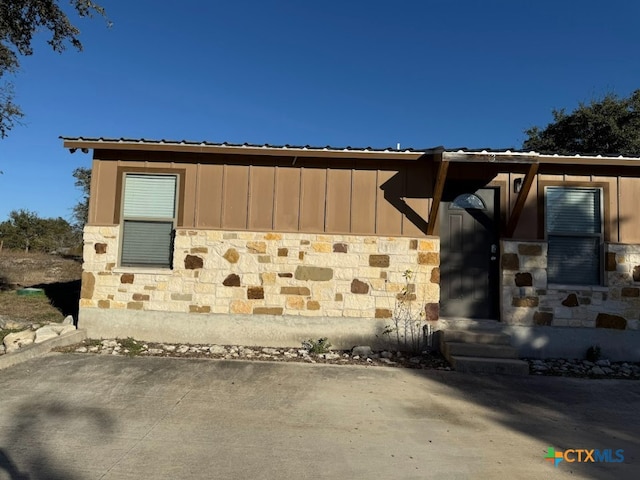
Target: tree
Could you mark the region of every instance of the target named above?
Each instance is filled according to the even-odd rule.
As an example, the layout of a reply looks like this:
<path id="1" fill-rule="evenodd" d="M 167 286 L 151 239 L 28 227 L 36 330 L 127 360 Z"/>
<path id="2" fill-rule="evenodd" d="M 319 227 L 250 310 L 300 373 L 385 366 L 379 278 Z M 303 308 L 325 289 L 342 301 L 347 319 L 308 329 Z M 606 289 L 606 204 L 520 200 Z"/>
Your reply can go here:
<path id="1" fill-rule="evenodd" d="M 73 207 L 73 217 L 78 227 L 82 230 L 88 219 L 88 207 L 90 190 L 91 176 L 91 169 L 82 167 L 78 167 L 73 171 L 73 175 L 76 179 L 75 186 L 81 189 L 83 195 L 82 200 Z"/>
<path id="2" fill-rule="evenodd" d="M 563 109 L 552 111 L 554 121 L 542 129 L 536 126 L 525 131 L 528 137 L 523 144 L 523 149 L 537 151 L 543 153 L 574 154 L 594 154 L 636 156 L 640 155 L 640 90 L 636 90 L 627 98 L 620 98 L 611 92 L 599 100 L 592 100 L 590 104 L 580 103 L 577 109 L 568 115 Z"/>
<path id="3" fill-rule="evenodd" d="M 0 237 L 5 247 L 11 249 L 24 249 L 26 253 L 30 251 L 51 252 L 59 251 L 63 249 L 76 247 L 80 241 L 79 231 L 62 218 L 41 218 L 34 212 L 22 209 L 10 212 L 8 220 L 0 223 Z"/>
<path id="4" fill-rule="evenodd" d="M 63 52 L 69 44 L 78 51 L 82 51 L 82 44 L 79 39 L 80 30 L 72 24 L 69 18 L 59 6 L 60 0 L 0 0 L 0 79 L 7 74 L 15 74 L 20 67 L 19 56 L 33 55 L 32 41 L 35 34 L 43 30 L 50 31 L 51 37 L 47 42 L 55 52 Z M 4 138 L 24 114 L 14 102 L 13 84 L 9 81 L 4 81 L 0 86 L 0 138 Z M 96 14 L 105 17 L 105 12 L 102 7 L 90 0 L 68 0 L 79 17 L 92 17 Z"/>

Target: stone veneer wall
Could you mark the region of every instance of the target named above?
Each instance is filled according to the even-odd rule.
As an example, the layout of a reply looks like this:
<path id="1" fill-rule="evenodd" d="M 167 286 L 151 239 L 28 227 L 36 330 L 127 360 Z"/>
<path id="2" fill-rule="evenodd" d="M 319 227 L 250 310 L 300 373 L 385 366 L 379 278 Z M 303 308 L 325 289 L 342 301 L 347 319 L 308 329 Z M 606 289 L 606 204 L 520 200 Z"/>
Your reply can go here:
<path id="1" fill-rule="evenodd" d="M 228 314 L 317 317 L 390 318 L 398 295 L 406 285 L 402 273 L 410 269 L 413 273 L 410 287 L 420 305 L 425 305 L 428 320 L 438 320 L 439 284 L 439 239 L 434 237 L 419 239 L 387 237 L 293 233 L 242 232 L 178 229 L 175 236 L 173 270 L 118 268 L 119 227 L 86 226 L 84 233 L 84 262 L 80 305 L 81 313 L 90 309 L 179 312 L 195 315 Z"/>
<path id="2" fill-rule="evenodd" d="M 573 286 L 549 285 L 547 281 L 547 242 L 512 241 L 502 240 L 501 275 L 501 320 L 508 325 L 580 327 L 638 330 L 640 311 L 640 245 L 605 244 L 605 286 Z"/>

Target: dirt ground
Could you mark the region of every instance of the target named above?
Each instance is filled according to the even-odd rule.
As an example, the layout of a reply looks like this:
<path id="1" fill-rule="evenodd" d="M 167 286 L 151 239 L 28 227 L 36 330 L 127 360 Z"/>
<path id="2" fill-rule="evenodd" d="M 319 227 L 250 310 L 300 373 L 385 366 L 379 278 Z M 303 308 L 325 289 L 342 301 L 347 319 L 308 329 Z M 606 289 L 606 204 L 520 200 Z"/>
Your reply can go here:
<path id="1" fill-rule="evenodd" d="M 66 315 L 71 315 L 77 318 L 82 264 L 80 260 L 53 255 L 38 253 L 27 253 L 3 250 L 0 254 L 0 321 L 0 329 L 8 319 L 25 325 L 36 323 L 60 322 Z M 17 295 L 16 290 L 26 287 L 35 287 L 43 289 L 45 296 L 23 296 Z"/>
<path id="2" fill-rule="evenodd" d="M 80 260 L 69 258 L 64 258 L 58 255 L 38 253 L 30 253 L 2 250 L 0 254 L 0 290 L 28 287 L 44 284 L 65 283 L 79 280 L 81 278 L 82 264 Z"/>

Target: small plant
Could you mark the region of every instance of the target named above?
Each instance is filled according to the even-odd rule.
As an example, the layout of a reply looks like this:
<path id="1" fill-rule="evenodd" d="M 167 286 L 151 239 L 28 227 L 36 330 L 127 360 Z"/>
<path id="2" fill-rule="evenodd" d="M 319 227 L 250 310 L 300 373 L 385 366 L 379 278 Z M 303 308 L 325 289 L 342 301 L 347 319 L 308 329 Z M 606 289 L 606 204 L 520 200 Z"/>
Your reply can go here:
<path id="1" fill-rule="evenodd" d="M 310 339 L 302 342 L 303 348 L 308 350 L 312 354 L 322 354 L 330 352 L 331 345 L 328 341 L 327 337 L 324 337 L 317 340 L 317 341 Z"/>
<path id="2" fill-rule="evenodd" d="M 425 322 L 425 315 L 424 306 L 420 305 L 416 307 L 416 303 L 415 285 L 410 283 L 414 273 L 410 270 L 406 270 L 402 275 L 405 281 L 405 285 L 401 292 L 397 296 L 395 307 L 392 316 L 392 324 L 385 325 L 381 333 L 390 339 L 395 337 L 396 344 L 398 351 L 403 351 L 420 352 L 423 341 Z"/>
<path id="3" fill-rule="evenodd" d="M 122 349 L 127 350 L 129 356 L 135 356 L 140 354 L 144 350 L 143 344 L 138 342 L 134 338 L 129 337 L 125 339 L 117 339 L 118 343 L 121 345 Z"/>
<path id="4" fill-rule="evenodd" d="M 597 345 L 593 345 L 588 348 L 586 352 L 586 359 L 589 361 L 593 362 L 597 362 L 601 357 L 601 348 Z"/>

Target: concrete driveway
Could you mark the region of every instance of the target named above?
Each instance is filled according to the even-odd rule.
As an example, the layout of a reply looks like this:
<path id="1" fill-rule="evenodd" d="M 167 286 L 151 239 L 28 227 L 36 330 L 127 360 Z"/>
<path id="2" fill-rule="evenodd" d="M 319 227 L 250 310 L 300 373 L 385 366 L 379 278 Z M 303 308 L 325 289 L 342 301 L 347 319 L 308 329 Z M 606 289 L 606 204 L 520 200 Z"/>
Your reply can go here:
<path id="1" fill-rule="evenodd" d="M 527 377 L 517 378 L 491 376 L 477 377 L 446 372 L 386 368 L 151 358 L 130 358 L 90 355 L 52 354 L 0 372 L 0 479 L 178 479 L 435 478 L 536 478 L 636 478 L 640 467 L 640 382 Z M 624 449 L 624 463 L 560 463 L 557 468 L 543 458 L 549 446 L 558 449 Z"/>

